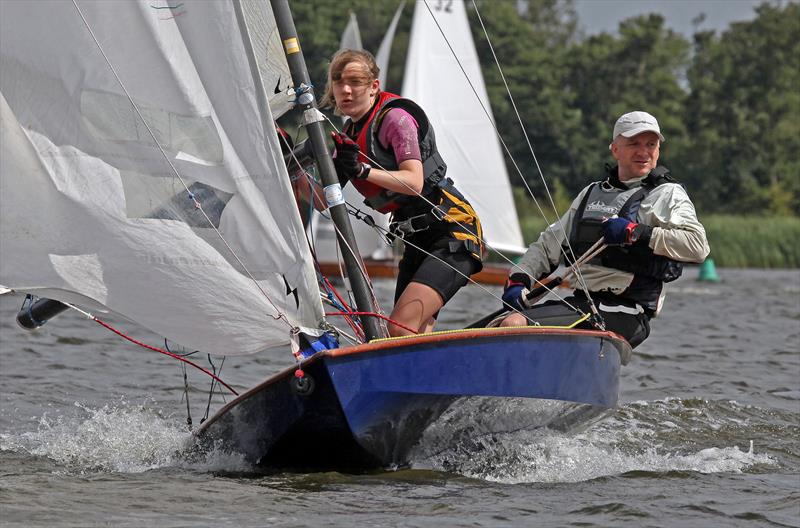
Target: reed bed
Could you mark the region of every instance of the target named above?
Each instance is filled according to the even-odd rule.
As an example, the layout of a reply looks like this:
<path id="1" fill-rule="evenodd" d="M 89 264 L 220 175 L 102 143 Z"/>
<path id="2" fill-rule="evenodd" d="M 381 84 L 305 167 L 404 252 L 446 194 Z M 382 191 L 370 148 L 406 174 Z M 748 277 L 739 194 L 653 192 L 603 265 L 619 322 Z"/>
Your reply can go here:
<path id="1" fill-rule="evenodd" d="M 769 268 L 800 268 L 800 217 L 766 217 L 719 215 L 702 216 L 701 220 L 705 227 L 711 248 L 710 256 L 717 266 L 728 267 Z"/>

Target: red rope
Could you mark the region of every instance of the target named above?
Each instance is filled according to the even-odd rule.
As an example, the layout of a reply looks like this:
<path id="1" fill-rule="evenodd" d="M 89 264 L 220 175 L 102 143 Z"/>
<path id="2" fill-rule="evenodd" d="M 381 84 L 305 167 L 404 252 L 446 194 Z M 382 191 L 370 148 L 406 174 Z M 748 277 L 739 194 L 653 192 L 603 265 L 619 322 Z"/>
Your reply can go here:
<path id="1" fill-rule="evenodd" d="M 363 316 L 370 316 L 377 317 L 391 323 L 392 324 L 413 333 L 413 334 L 418 335 L 418 332 L 400 323 L 380 314 L 372 312 L 331 312 L 324 315 L 331 316 L 356 316 L 354 315 Z"/>
<path id="2" fill-rule="evenodd" d="M 102 326 L 123 338 L 135 344 L 143 347 L 152 351 L 158 352 L 188 364 L 193 367 L 203 372 L 218 382 L 226 388 L 233 394 L 237 396 L 239 395 L 236 391 L 217 376 L 211 372 L 204 368 L 180 356 L 162 349 L 151 346 L 136 340 L 126 335 L 104 322 L 92 316 L 93 320 Z"/>
<path id="3" fill-rule="evenodd" d="M 344 300 L 328 279 L 323 274 L 322 277 L 327 287 L 336 297 L 349 314 L 353 310 Z M 366 341 L 366 337 L 361 327 L 357 325 L 353 319 L 349 317 L 345 317 L 346 321 L 355 334 L 357 338 L 364 342 Z"/>
<path id="4" fill-rule="evenodd" d="M 324 282 L 325 280 L 326 285 L 335 296 L 338 300 L 347 310 L 351 310 L 350 306 L 347 304 L 341 296 L 327 277 L 323 276 Z"/>

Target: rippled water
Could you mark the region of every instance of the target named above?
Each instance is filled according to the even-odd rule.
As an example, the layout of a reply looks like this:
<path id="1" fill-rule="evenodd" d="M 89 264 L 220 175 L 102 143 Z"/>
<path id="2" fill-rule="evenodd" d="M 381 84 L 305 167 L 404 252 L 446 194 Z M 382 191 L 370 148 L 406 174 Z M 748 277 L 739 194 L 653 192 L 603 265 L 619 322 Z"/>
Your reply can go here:
<path id="1" fill-rule="evenodd" d="M 0 525 L 18 526 L 384 526 L 800 526 L 800 271 L 720 270 L 721 284 L 696 283 L 692 269 L 671 287 L 663 317 L 653 322 L 653 334 L 637 351 L 622 375 L 620 407 L 613 416 L 575 435 L 543 431 L 477 437 L 418 459 L 411 469 L 356 475 L 334 473 L 253 475 L 241 460 L 214 453 L 199 461 L 185 454 L 189 442 L 181 367 L 174 360 L 133 346 L 76 313 L 66 313 L 32 334 L 19 329 L 13 320 L 22 298 L 11 295 L 0 296 L 0 376 L 2 404 L 0 411 Z M 288 353 L 225 361 L 222 378 L 238 388 L 248 387 L 289 363 Z M 441 328 L 463 325 L 495 307 L 480 287 L 464 289 L 442 315 Z M 208 380 L 190 371 L 190 408 L 195 425 L 206 411 Z M 119 328 L 152 345 L 160 345 L 156 337 L 130 324 L 116 321 Z M 392 285 L 380 283 L 379 294 L 388 300 Z M 224 401 L 215 395 L 211 412 Z"/>

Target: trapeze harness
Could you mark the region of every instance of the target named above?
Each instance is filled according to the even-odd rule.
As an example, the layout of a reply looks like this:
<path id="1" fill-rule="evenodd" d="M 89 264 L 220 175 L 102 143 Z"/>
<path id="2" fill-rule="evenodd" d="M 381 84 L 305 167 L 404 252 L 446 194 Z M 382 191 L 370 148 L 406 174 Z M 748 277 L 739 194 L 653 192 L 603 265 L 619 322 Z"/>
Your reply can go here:
<path id="1" fill-rule="evenodd" d="M 455 187 L 452 179 L 446 177 L 447 166 L 437 150 L 433 128 L 422 109 L 413 102 L 383 90 L 359 131 L 355 131 L 356 125 L 349 120 L 344 127 L 345 133 L 356 141 L 361 151 L 358 160 L 389 171 L 398 170 L 398 164 L 391 148 L 384 148 L 377 139 L 380 125 L 387 112 L 394 108 L 401 108 L 410 114 L 418 123 L 418 137 L 423 167 L 424 181 L 420 197 L 391 191 L 366 180 L 355 179 L 350 181 L 365 198 L 364 203 L 379 212 L 393 214 L 390 231 L 397 236 L 406 237 L 425 230 L 443 231 L 455 239 L 449 245 L 450 251 L 454 253 L 463 249 L 481 263 L 483 248 L 481 224 L 472 206 Z"/>
<path id="2" fill-rule="evenodd" d="M 602 235 L 601 223 L 613 215 L 636 222 L 639 209 L 644 198 L 658 186 L 667 183 L 676 183 L 665 167 L 658 167 L 652 170 L 639 187 L 629 188 L 619 181 L 616 167 L 607 167 L 609 175 L 605 181 L 593 183 L 583 197 L 570 233 L 570 243 L 575 255 L 583 255 Z M 613 300 L 641 305 L 648 317 L 657 313 L 659 300 L 664 284 L 675 280 L 682 274 L 682 263 L 656 254 L 648 246 L 649 236 L 645 236 L 629 247 L 608 247 L 590 264 L 616 269 L 633 274 L 633 280 L 627 289 L 618 294 L 610 294 Z M 605 292 L 592 292 L 602 298 Z M 565 248 L 565 255 L 573 254 Z"/>

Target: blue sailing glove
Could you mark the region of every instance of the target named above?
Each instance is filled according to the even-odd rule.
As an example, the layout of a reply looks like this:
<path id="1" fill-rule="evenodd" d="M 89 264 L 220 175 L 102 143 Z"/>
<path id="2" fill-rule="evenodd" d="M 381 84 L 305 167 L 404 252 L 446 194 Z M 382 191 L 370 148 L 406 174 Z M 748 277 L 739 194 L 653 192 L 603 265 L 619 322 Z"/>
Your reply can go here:
<path id="1" fill-rule="evenodd" d="M 360 152 L 359 145 L 345 134 L 332 132 L 332 136 L 335 144 L 335 156 L 333 160 L 335 168 L 341 184 L 343 185 L 352 178 L 365 179 L 369 173 L 370 166 L 358 160 Z"/>
<path id="2" fill-rule="evenodd" d="M 605 242 L 610 245 L 624 246 L 628 246 L 640 241 L 649 243 L 653 228 L 649 226 L 632 222 L 623 218 L 615 217 L 607 220 L 602 224 L 602 231 Z"/>
<path id="3" fill-rule="evenodd" d="M 502 297 L 502 302 L 517 310 L 523 310 L 528 308 L 527 300 L 527 296 L 529 292 L 529 287 L 530 282 L 527 276 L 515 274 L 507 279 Z"/>

